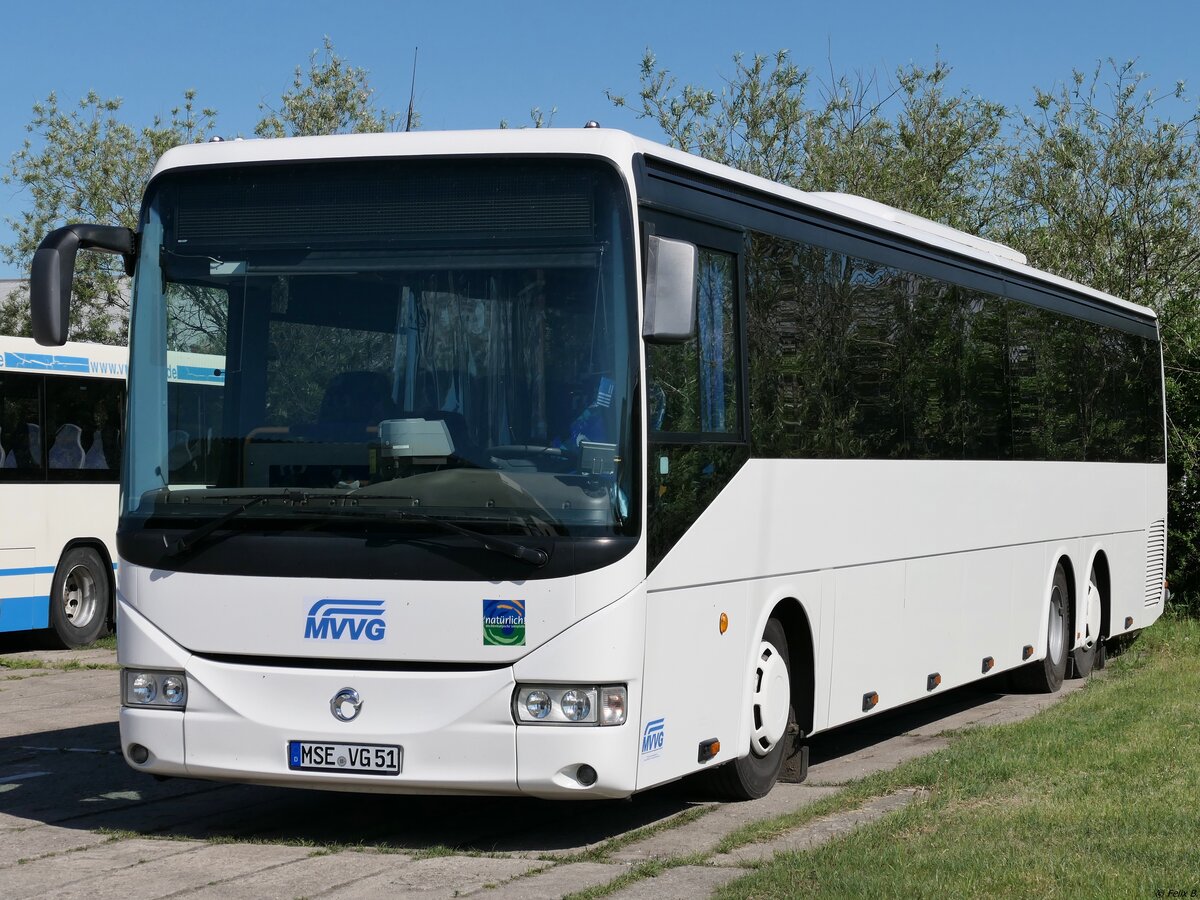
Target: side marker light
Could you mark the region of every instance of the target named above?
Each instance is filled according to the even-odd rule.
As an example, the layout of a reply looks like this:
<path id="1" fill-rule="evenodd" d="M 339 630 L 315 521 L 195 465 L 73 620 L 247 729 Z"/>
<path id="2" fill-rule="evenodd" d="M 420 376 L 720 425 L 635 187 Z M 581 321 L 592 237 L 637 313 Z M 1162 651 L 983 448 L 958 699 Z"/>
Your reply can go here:
<path id="1" fill-rule="evenodd" d="M 928 676 L 927 683 L 927 691 L 931 691 L 940 686 L 942 679 L 939 673 L 933 673 Z"/>
<path id="2" fill-rule="evenodd" d="M 1133 625 L 1133 621 L 1134 621 L 1132 617 L 1126 617 L 1125 622 L 1125 629 L 1127 630 L 1131 629 Z"/>
<path id="3" fill-rule="evenodd" d="M 699 743 L 698 762 L 702 763 L 712 759 L 720 752 L 720 743 L 718 739 L 710 739 Z"/>
<path id="4" fill-rule="evenodd" d="M 1034 647 L 1031 645 L 1024 645 L 1022 653 L 1022 660 L 1028 660 L 1033 656 L 1034 652 Z"/>
<path id="5" fill-rule="evenodd" d="M 995 663 L 994 658 L 989 656 L 983 658 L 982 663 L 981 671 L 986 674 L 988 672 L 994 667 Z"/>
<path id="6" fill-rule="evenodd" d="M 719 630 L 720 634 L 724 635 L 728 628 L 729 620 L 726 613 L 722 612 L 719 618 Z"/>
<path id="7" fill-rule="evenodd" d="M 863 695 L 863 703 L 862 710 L 865 712 L 869 711 L 877 705 L 879 701 L 879 696 L 877 692 L 869 692 Z"/>

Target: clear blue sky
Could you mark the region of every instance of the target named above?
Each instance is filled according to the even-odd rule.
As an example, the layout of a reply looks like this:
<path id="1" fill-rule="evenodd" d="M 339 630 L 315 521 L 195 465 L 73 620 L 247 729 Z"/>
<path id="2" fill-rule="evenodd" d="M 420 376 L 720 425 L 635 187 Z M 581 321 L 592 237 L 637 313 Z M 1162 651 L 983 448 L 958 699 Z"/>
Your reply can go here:
<path id="1" fill-rule="evenodd" d="M 530 107 L 556 108 L 553 125 L 574 128 L 593 118 L 655 139 L 655 126 L 609 104 L 603 91 L 636 92 L 640 58 L 647 47 L 684 82 L 714 86 L 732 69 L 731 54 L 771 53 L 783 47 L 814 74 L 876 72 L 885 78 L 906 63 L 930 64 L 938 54 L 954 68 L 953 85 L 1002 103 L 1028 108 L 1034 85 L 1049 88 L 1109 57 L 1135 60 L 1163 93 L 1181 79 L 1200 94 L 1200 5 L 1191 0 L 1124 2 L 1109 0 L 1011 0 L 1007 3 L 853 0 L 837 2 L 624 2 L 437 2 L 226 0 L 128 0 L 123 4 L 71 3 L 5 4 L 0 14 L 4 37 L 0 61 L 0 159 L 5 165 L 24 140 L 32 104 L 52 92 L 70 104 L 91 89 L 106 97 L 122 97 L 127 121 L 141 123 L 168 112 L 188 87 L 198 90 L 198 103 L 218 109 L 221 134 L 251 134 L 262 102 L 274 103 L 326 33 L 349 63 L 367 69 L 381 105 L 400 111 L 407 106 L 413 47 L 420 46 L 416 98 L 424 129 L 494 128 L 503 117 L 515 125 L 527 124 Z M 5 219 L 14 217 L 30 200 L 11 185 L 0 185 L 0 244 L 13 239 Z M 26 275 L 0 264 L 0 278 Z"/>

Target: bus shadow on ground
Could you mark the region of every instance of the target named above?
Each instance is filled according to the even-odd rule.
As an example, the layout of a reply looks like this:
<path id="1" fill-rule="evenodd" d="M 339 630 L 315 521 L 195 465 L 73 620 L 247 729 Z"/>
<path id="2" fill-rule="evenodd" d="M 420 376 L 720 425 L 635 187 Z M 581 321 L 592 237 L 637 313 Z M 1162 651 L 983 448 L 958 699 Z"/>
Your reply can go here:
<path id="1" fill-rule="evenodd" d="M 0 738 L 0 812 L 29 822 L 90 831 L 102 830 L 118 835 L 223 841 L 278 842 L 325 847 L 363 846 L 403 852 L 445 848 L 457 851 L 514 852 L 532 855 L 581 851 L 637 828 L 652 825 L 691 807 L 695 802 L 677 790 L 656 790 L 622 801 L 559 802 L 522 798 L 441 797 L 332 792 L 227 784 L 187 779 L 158 780 L 130 768 L 119 753 L 117 724 L 107 723 Z"/>
<path id="2" fill-rule="evenodd" d="M 861 722 L 843 726 L 810 738 L 810 765 L 826 762 L 873 746 L 986 704 L 1020 692 L 1009 689 L 1007 674 L 1001 674 L 976 683 L 957 688 L 935 698 L 930 698 L 873 716 Z"/>
<path id="3" fill-rule="evenodd" d="M 59 643 L 53 632 L 47 629 L 41 630 L 0 633 L 0 655 L 4 654 L 40 650 L 61 650 L 63 645 Z"/>

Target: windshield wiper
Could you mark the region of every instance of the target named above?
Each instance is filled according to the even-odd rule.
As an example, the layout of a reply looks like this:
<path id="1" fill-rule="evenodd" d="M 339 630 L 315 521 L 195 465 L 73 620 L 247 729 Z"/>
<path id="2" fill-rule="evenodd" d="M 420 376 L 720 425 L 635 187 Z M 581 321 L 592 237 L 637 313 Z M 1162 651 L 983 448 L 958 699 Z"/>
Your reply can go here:
<path id="1" fill-rule="evenodd" d="M 245 497 L 245 502 L 187 532 L 172 543 L 167 543 L 165 534 L 163 538 L 166 549 L 165 556 L 169 558 L 180 555 L 192 549 L 231 520 L 243 514 L 251 508 L 273 499 L 283 499 L 303 503 L 309 498 L 304 492 L 294 493 L 286 489 L 283 493 L 274 494 L 240 495 Z"/>
<path id="2" fill-rule="evenodd" d="M 425 514 L 402 510 L 355 507 L 344 507 L 340 509 L 300 509 L 299 513 L 332 517 L 356 518 L 362 516 L 371 516 L 429 523 L 451 532 L 467 537 L 491 551 L 500 553 L 540 568 L 547 563 L 549 556 L 543 549 L 530 547 L 496 536 L 472 530 L 449 520 Z"/>
<path id="3" fill-rule="evenodd" d="M 394 512 L 402 519 L 414 519 L 435 524 L 445 529 L 472 539 L 478 542 L 487 549 L 502 553 L 540 568 L 546 564 L 549 557 L 545 550 L 529 547 L 522 544 L 472 530 L 451 521 L 424 514 L 400 510 Z"/>

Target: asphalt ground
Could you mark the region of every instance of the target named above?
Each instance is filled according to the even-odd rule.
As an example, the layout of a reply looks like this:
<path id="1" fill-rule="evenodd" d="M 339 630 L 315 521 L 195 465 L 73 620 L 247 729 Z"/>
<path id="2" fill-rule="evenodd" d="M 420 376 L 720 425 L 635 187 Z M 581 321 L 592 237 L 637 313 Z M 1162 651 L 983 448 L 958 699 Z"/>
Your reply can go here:
<path id="1" fill-rule="evenodd" d="M 127 766 L 119 752 L 118 678 L 113 651 L 50 651 L 37 646 L 37 638 L 0 636 L 0 894 L 7 898 L 34 897 L 225 897 L 553 897 L 610 883 L 650 860 L 667 861 L 713 851 L 725 835 L 750 822 L 785 814 L 836 792 L 842 784 L 945 746 L 947 730 L 1025 719 L 1084 683 L 1070 681 L 1059 695 L 1000 694 L 994 679 L 818 736 L 811 741 L 809 779 L 803 784 L 780 784 L 764 800 L 739 804 L 718 804 L 687 780 L 620 801 L 565 802 L 504 798 L 413 797 L 292 790 L 177 779 L 160 782 Z M 914 799 L 895 795 L 765 845 L 751 845 L 625 885 L 612 896 L 699 897 L 746 871 L 742 867 L 780 850 L 811 846 Z"/>

